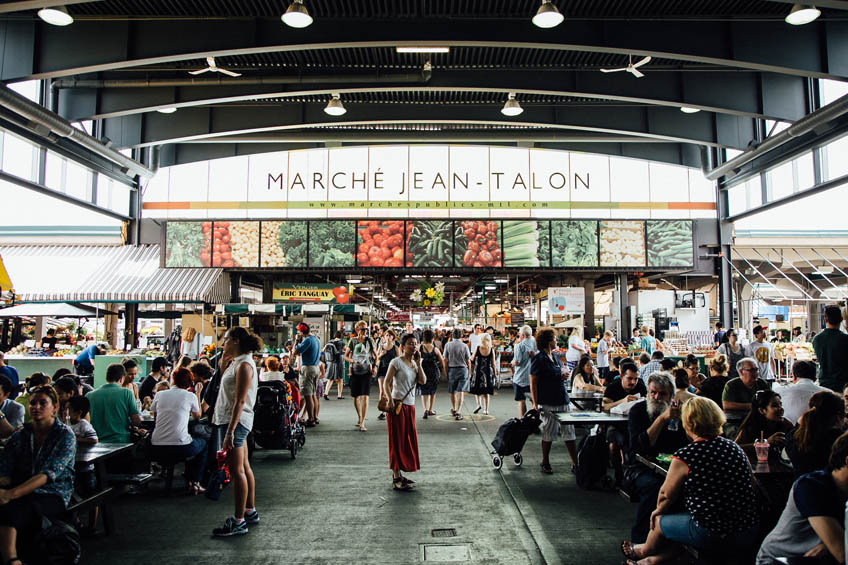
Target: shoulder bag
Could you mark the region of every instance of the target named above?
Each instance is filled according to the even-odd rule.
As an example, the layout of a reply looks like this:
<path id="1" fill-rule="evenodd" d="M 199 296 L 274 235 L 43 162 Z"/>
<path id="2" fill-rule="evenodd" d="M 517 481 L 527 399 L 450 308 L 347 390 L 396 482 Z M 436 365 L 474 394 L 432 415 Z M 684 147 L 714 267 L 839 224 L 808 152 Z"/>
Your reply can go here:
<path id="1" fill-rule="evenodd" d="M 397 400 L 393 410 L 389 408 L 389 396 L 381 396 L 378 402 L 378 410 L 387 413 L 393 411 L 395 415 L 399 414 L 402 408 L 403 401 L 407 398 L 411 391 L 415 389 L 415 384 L 413 384 L 404 396 L 399 400 Z M 418 365 L 416 363 L 416 374 L 418 370 Z"/>

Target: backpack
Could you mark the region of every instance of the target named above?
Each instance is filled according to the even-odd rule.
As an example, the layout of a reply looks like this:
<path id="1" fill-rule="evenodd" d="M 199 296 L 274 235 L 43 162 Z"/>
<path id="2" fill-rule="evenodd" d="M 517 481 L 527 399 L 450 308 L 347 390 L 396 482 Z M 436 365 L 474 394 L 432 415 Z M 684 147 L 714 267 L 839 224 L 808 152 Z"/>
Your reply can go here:
<path id="1" fill-rule="evenodd" d="M 53 565 L 75 565 L 81 562 L 81 543 L 79 533 L 70 524 L 57 520 L 52 520 L 42 515 L 41 529 L 33 540 L 33 547 L 38 554 L 35 562 Z"/>
<path id="2" fill-rule="evenodd" d="M 609 459 L 609 448 L 605 435 L 601 433 L 589 434 L 582 439 L 578 448 L 577 465 L 575 474 L 578 486 L 585 489 L 589 489 L 598 482 L 603 480 L 606 476 Z"/>
<path id="3" fill-rule="evenodd" d="M 358 341 L 354 341 L 351 347 L 353 360 L 352 371 L 357 374 L 371 373 L 371 341 L 369 337 L 362 345 Z"/>
<path id="4" fill-rule="evenodd" d="M 330 341 L 325 345 L 324 349 L 321 354 L 321 360 L 326 364 L 334 363 L 338 363 L 338 348 L 335 342 Z"/>

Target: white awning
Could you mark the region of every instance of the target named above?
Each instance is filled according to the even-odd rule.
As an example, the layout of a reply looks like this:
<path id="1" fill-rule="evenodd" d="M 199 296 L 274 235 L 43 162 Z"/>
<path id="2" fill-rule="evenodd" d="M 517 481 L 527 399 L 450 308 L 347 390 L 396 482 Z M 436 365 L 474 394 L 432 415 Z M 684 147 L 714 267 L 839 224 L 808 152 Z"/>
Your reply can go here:
<path id="1" fill-rule="evenodd" d="M 0 250 L 11 276 L 15 282 L 16 302 L 81 302 L 104 303 L 146 302 L 159 303 L 216 303 L 229 302 L 229 276 L 219 268 L 160 268 L 160 245 L 122 246 L 56 246 L 7 246 Z"/>

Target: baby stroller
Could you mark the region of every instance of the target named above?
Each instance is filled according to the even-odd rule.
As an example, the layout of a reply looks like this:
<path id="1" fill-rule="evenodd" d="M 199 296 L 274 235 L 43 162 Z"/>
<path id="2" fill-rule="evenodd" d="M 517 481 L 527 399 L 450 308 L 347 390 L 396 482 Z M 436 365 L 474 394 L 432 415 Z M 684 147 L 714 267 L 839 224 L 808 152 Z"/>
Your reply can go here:
<path id="1" fill-rule="evenodd" d="M 494 449 L 491 453 L 493 466 L 497 470 L 502 468 L 504 456 L 512 454 L 515 466 L 520 466 L 523 460 L 520 452 L 523 448 L 529 435 L 538 429 L 541 423 L 540 415 L 538 411 L 534 409 L 526 412 L 522 419 L 512 418 L 503 423 L 499 428 L 494 439 L 491 443 Z"/>
<path id="2" fill-rule="evenodd" d="M 266 449 L 286 449 L 290 451 L 292 459 L 296 458 L 297 450 L 305 444 L 305 431 L 302 425 L 296 421 L 298 407 L 292 399 L 291 392 L 291 385 L 283 381 L 259 382 L 254 410 L 254 424 L 253 431 L 256 445 Z"/>

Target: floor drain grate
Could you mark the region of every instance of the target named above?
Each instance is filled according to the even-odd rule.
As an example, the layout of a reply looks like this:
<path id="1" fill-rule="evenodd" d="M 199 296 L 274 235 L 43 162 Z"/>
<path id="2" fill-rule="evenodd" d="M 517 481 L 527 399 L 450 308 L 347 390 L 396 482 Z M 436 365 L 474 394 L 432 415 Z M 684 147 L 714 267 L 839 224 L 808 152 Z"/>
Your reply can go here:
<path id="1" fill-rule="evenodd" d="M 456 537 L 457 533 L 455 528 L 441 528 L 437 529 L 431 529 L 431 537 L 439 538 Z"/>
<path id="2" fill-rule="evenodd" d="M 471 556 L 469 544 L 444 545 L 434 544 L 426 544 L 420 546 L 420 561 L 426 561 L 443 563 L 448 562 L 466 563 L 471 561 Z"/>

